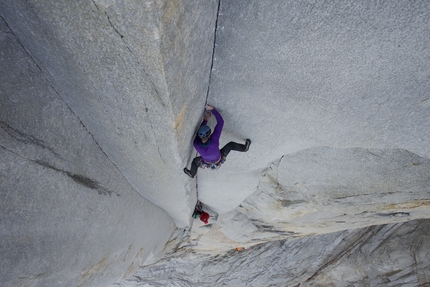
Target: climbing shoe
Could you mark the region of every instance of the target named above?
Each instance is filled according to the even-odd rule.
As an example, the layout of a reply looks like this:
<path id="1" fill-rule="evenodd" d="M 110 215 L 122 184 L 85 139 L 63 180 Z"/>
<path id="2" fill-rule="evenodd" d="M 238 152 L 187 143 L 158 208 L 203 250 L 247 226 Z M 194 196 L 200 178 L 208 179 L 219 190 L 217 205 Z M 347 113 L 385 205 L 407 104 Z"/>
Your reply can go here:
<path id="1" fill-rule="evenodd" d="M 185 174 L 187 174 L 189 177 L 194 178 L 194 177 L 191 173 L 191 171 L 186 168 L 183 169 L 183 170 Z"/>
<path id="2" fill-rule="evenodd" d="M 250 139 L 246 139 L 245 146 L 245 148 L 244 152 L 247 152 L 248 151 L 251 144 L 251 140 Z"/>

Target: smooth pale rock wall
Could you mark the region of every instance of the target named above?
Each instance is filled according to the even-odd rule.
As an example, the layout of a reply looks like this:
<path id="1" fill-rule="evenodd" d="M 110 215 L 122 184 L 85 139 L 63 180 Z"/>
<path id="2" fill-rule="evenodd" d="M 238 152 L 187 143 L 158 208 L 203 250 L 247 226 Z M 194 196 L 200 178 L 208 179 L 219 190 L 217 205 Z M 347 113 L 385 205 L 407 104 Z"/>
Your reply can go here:
<path id="1" fill-rule="evenodd" d="M 190 142 L 207 94 L 218 1 L 212 1 L 59 1 L 22 1 L 8 0 L 1 3 L 0 10 L 3 17 L 60 96 L 83 123 L 106 154 L 135 189 L 143 196 L 166 211 L 181 226 L 187 226 L 195 203 L 194 187 L 184 176 L 182 169 L 188 162 L 191 149 Z"/>
<path id="2" fill-rule="evenodd" d="M 199 243 L 195 250 L 212 253 L 216 250 L 229 250 L 238 246 L 251 246 L 256 243 L 288 237 L 297 237 L 360 228 L 371 225 L 378 225 L 430 217 L 430 209 L 429 188 L 430 160 L 416 155 L 405 150 L 396 149 L 378 150 L 356 148 L 350 149 L 324 147 L 306 150 L 285 156 L 265 170 L 260 178 L 259 185 L 256 192 L 243 201 L 235 210 L 220 214 L 210 230 L 198 223 L 194 227 L 193 239 L 199 238 Z"/>
<path id="3" fill-rule="evenodd" d="M 218 21 L 215 52 L 208 102 L 220 110 L 225 122 L 221 146 L 231 140 L 242 142 L 249 137 L 252 141 L 251 149 L 247 154 L 231 152 L 225 164 L 217 171 L 199 171 L 198 179 L 199 199 L 221 215 L 210 229 L 196 226 L 193 238 L 201 238 L 197 248 L 212 253 L 215 248 L 231 248 L 240 244 L 250 244 L 270 238 L 329 232 L 350 228 L 429 217 L 430 184 L 428 180 L 430 148 L 430 80 L 430 35 L 427 30 L 430 19 L 430 1 L 405 2 L 401 1 L 378 2 L 362 1 L 345 2 L 325 1 L 221 1 Z M 273 163 L 277 168 L 269 173 Z M 268 173 L 272 179 L 264 178 Z"/>
<path id="4" fill-rule="evenodd" d="M 175 228 L 174 222 L 168 214 L 139 195 L 102 150 L 86 127 L 62 99 L 10 29 L 4 20 L 0 17 L 0 222 L 0 280 L 2 286 L 105 286 L 133 274 L 138 267 L 160 254 Z"/>
<path id="5" fill-rule="evenodd" d="M 277 286 L 387 286 L 427 286 L 430 279 L 430 253 L 430 220 L 417 220 L 410 222 L 369 227 L 297 239 L 288 239 L 257 245 L 242 251 L 231 250 L 226 253 L 213 256 L 193 253 L 188 249 L 181 250 L 148 267 L 139 270 L 135 276 L 121 282 L 119 286 L 125 287 L 138 286 Z"/>

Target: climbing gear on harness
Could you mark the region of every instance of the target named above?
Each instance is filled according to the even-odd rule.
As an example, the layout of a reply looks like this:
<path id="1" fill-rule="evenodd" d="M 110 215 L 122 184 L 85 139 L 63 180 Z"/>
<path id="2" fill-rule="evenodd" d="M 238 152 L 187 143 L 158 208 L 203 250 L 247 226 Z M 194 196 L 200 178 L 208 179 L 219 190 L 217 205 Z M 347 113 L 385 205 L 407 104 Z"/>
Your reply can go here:
<path id="1" fill-rule="evenodd" d="M 207 168 L 211 169 L 212 170 L 216 170 L 220 168 L 221 164 L 223 164 L 225 162 L 226 158 L 225 156 L 221 155 L 219 159 L 217 161 L 213 162 L 206 162 L 206 161 L 202 159 L 201 164 L 200 162 L 200 167 L 204 169 Z"/>
<path id="2" fill-rule="evenodd" d="M 208 168 L 210 168 L 212 170 L 216 170 L 220 168 L 221 164 L 211 163 L 210 164 L 206 164 Z"/>
<path id="3" fill-rule="evenodd" d="M 197 134 L 200 139 L 204 139 L 210 136 L 211 132 L 211 129 L 206 125 L 202 125 L 199 129 Z"/>

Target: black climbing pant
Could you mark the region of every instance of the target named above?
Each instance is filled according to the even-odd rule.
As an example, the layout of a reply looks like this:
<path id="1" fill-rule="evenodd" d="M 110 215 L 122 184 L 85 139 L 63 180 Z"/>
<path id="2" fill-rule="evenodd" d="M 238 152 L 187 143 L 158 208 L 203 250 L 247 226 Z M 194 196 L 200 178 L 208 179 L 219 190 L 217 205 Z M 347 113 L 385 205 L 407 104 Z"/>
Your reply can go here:
<path id="1" fill-rule="evenodd" d="M 220 150 L 223 156 L 226 157 L 230 152 L 232 150 L 243 152 L 245 151 L 246 147 L 246 145 L 237 143 L 232 141 L 227 144 Z"/>
<path id="2" fill-rule="evenodd" d="M 222 155 L 222 156 L 227 157 L 228 154 L 233 150 L 243 152 L 246 150 L 246 145 L 237 143 L 231 141 L 223 147 L 220 151 Z M 204 162 L 201 156 L 200 156 L 193 159 L 191 167 L 190 172 L 193 177 L 197 174 L 198 167 L 203 166 Z"/>

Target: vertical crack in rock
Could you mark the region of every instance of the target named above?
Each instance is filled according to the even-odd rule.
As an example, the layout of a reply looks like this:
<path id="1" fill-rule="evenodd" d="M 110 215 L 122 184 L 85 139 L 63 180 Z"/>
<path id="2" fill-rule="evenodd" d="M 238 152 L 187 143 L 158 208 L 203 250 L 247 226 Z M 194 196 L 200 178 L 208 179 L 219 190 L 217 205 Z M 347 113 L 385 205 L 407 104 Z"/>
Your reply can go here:
<path id="1" fill-rule="evenodd" d="M 163 100 L 161 95 L 157 88 L 157 87 L 152 79 L 152 76 L 148 73 L 144 67 L 142 67 L 138 57 L 135 54 L 130 47 L 130 45 L 125 40 L 125 36 L 122 34 L 120 32 L 115 26 L 112 22 L 106 10 L 104 10 L 104 14 L 106 17 L 107 21 L 112 28 L 115 32 L 119 36 L 126 48 L 128 50 L 144 73 L 147 77 L 153 90 L 157 96 L 156 99 L 163 107 L 166 107 L 166 103 Z M 100 10 L 98 6 L 94 0 L 93 2 L 96 7 L 99 12 Z"/>
<path id="2" fill-rule="evenodd" d="M 209 78 L 207 91 L 206 100 L 205 102 L 207 103 L 208 98 L 210 89 L 212 76 L 212 72 L 214 64 L 215 56 L 216 40 L 216 36 L 218 28 L 218 21 L 220 14 L 221 0 L 219 0 L 217 9 L 215 25 L 214 32 L 214 38 L 213 43 L 212 56 L 210 69 L 209 74 Z"/>
<path id="3" fill-rule="evenodd" d="M 109 15 L 108 15 L 107 11 L 103 11 L 109 24 L 115 32 L 115 33 L 119 35 L 121 40 L 136 62 L 142 70 L 145 75 L 146 75 L 152 89 L 156 96 L 154 97 L 157 101 L 162 107 L 166 107 L 166 103 L 163 102 L 162 96 L 158 90 L 157 87 L 152 79 L 152 76 L 147 72 L 145 68 L 140 65 L 140 63 L 139 59 L 132 50 L 129 45 L 125 40 L 125 39 L 124 35 L 119 32 L 119 31 L 112 22 Z M 164 159 L 160 150 L 160 145 L 157 138 L 153 124 L 149 115 L 148 109 L 146 103 L 142 103 L 145 105 L 147 114 L 148 114 L 148 119 L 152 129 L 156 143 L 158 152 L 160 157 L 165 164 L 166 162 Z M 94 0 L 93 2 L 96 7 L 98 11 L 100 11 L 98 5 L 97 5 Z"/>

